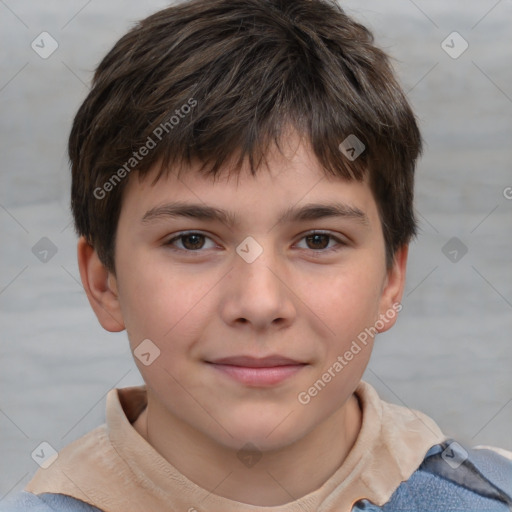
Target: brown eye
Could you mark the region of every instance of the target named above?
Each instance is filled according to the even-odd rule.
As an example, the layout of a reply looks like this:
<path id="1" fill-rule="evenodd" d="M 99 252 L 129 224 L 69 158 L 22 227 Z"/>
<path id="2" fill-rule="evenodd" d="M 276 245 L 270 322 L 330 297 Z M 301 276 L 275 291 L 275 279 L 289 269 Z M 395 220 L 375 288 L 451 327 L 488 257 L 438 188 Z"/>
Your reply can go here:
<path id="1" fill-rule="evenodd" d="M 348 244 L 344 240 L 329 233 L 317 232 L 312 232 L 302 238 L 298 246 L 302 249 L 313 251 L 313 253 L 318 253 L 318 255 L 338 251 Z"/>
<path id="2" fill-rule="evenodd" d="M 196 250 L 201 248 L 204 244 L 204 236 L 199 234 L 189 234 L 181 237 L 183 245 L 186 249 L 191 250 Z"/>
<path id="3" fill-rule="evenodd" d="M 216 247 L 212 240 L 204 234 L 193 232 L 188 233 L 183 233 L 169 240 L 165 245 L 170 247 L 175 250 L 187 252 L 204 252 L 200 249 L 210 249 Z M 211 240 L 209 248 L 206 243 L 209 240 Z"/>
<path id="4" fill-rule="evenodd" d="M 322 234 L 313 234 L 305 237 L 310 249 L 318 250 L 319 249 L 325 249 L 329 244 L 329 239 L 332 238 L 328 235 Z"/>

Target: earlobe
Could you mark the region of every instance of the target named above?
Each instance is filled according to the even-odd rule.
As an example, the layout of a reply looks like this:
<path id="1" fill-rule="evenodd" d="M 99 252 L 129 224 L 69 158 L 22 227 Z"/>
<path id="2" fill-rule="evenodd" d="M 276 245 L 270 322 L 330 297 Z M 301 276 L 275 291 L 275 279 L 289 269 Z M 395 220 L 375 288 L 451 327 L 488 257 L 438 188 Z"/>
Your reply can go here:
<path id="1" fill-rule="evenodd" d="M 114 275 L 108 271 L 99 258 L 95 249 L 88 243 L 83 236 L 78 240 L 77 251 L 78 263 L 82 283 L 90 304 L 103 328 L 111 332 L 118 332 L 125 329 L 118 296 L 116 279 Z"/>
<path id="2" fill-rule="evenodd" d="M 379 317 L 382 321 L 379 325 L 384 324 L 384 327 L 377 330 L 380 332 L 385 332 L 395 324 L 398 312 L 402 309 L 401 300 L 404 292 L 406 271 L 408 252 L 408 245 L 404 245 L 397 250 L 394 257 L 393 265 L 388 271 L 386 280 L 381 297 L 379 311 Z"/>

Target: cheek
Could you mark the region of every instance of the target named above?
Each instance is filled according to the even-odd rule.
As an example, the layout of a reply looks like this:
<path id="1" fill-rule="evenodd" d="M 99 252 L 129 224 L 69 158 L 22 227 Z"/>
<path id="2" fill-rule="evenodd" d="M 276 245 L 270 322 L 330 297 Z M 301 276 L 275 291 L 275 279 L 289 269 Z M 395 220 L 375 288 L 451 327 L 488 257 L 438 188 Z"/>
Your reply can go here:
<path id="1" fill-rule="evenodd" d="M 164 357 L 174 360 L 173 355 L 182 350 L 193 340 L 199 338 L 202 324 L 201 319 L 211 315 L 211 302 L 214 294 L 210 292 L 218 279 L 206 276 L 198 282 L 198 278 L 174 268 L 166 271 L 166 266 L 155 262 L 143 264 L 138 264 L 133 258 L 130 262 L 130 268 L 142 269 L 136 273 L 130 272 L 121 273 L 119 277 L 120 300 L 122 312 L 131 346 L 133 351 L 143 339 L 151 339 L 162 352 L 162 362 Z"/>
<path id="2" fill-rule="evenodd" d="M 344 268 L 334 272 L 329 276 L 325 276 L 320 280 L 307 283 L 303 290 L 304 297 L 308 297 L 307 302 L 310 306 L 312 311 L 325 321 L 331 332 L 337 339 L 345 339 L 349 336 L 355 335 L 370 324 L 371 326 L 378 316 L 381 282 L 373 267 L 355 267 Z"/>
<path id="3" fill-rule="evenodd" d="M 373 344 L 372 328 L 378 316 L 378 310 L 380 291 L 376 274 L 353 268 L 347 269 L 323 282 L 323 286 L 317 286 L 314 294 L 308 293 L 316 311 L 328 328 L 328 335 L 324 337 L 322 355 L 314 372 L 305 384 L 297 398 L 299 403 L 316 410 L 319 415 L 333 412 L 348 398 L 359 382 L 369 361 Z"/>

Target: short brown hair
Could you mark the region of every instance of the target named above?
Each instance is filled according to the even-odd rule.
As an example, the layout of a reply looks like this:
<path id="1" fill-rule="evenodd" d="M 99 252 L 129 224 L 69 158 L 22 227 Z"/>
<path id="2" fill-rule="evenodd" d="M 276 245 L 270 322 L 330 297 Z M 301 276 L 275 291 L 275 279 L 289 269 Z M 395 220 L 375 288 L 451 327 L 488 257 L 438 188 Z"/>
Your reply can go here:
<path id="1" fill-rule="evenodd" d="M 134 170 L 142 178 L 156 161 L 162 164 L 157 178 L 177 164 L 190 163 L 196 158 L 203 163 L 201 172 L 215 176 L 226 162 L 235 159 L 237 167 L 248 160 L 253 175 L 260 166 L 272 142 L 278 145 L 286 127 L 291 126 L 307 139 L 325 172 L 349 180 L 362 180 L 368 172 L 369 184 L 379 209 L 386 246 L 386 259 L 389 266 L 397 249 L 410 241 L 416 230 L 413 208 L 414 167 L 421 150 L 421 137 L 412 111 L 383 51 L 374 46 L 370 31 L 346 15 L 336 3 L 325 0 L 192 0 L 160 11 L 141 21 L 117 42 L 96 69 L 91 90 L 75 117 L 68 146 L 72 169 L 72 207 L 77 233 L 86 237 L 108 269 L 114 271 L 115 236 L 127 174 Z M 339 148 L 349 135 L 364 143 L 364 152 L 357 158 Z"/>

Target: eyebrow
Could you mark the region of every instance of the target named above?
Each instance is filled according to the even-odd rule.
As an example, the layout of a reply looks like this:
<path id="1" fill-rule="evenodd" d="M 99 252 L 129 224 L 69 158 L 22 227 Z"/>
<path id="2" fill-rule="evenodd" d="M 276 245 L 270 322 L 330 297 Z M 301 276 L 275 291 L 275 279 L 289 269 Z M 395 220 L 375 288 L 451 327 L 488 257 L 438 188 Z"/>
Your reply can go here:
<path id="1" fill-rule="evenodd" d="M 166 218 L 177 218 L 182 217 L 211 222 L 215 221 L 220 222 L 226 225 L 230 228 L 234 228 L 237 224 L 236 216 L 231 212 L 211 206 L 198 204 L 193 204 L 181 202 L 174 202 L 155 207 L 147 211 L 142 218 L 142 222 L 145 223 Z M 276 223 L 285 222 L 291 223 L 296 222 L 316 220 L 327 218 L 343 218 L 355 220 L 366 227 L 370 224 L 368 217 L 363 211 L 356 207 L 343 203 L 335 202 L 324 204 L 311 203 L 298 207 L 294 205 L 283 212 Z"/>

